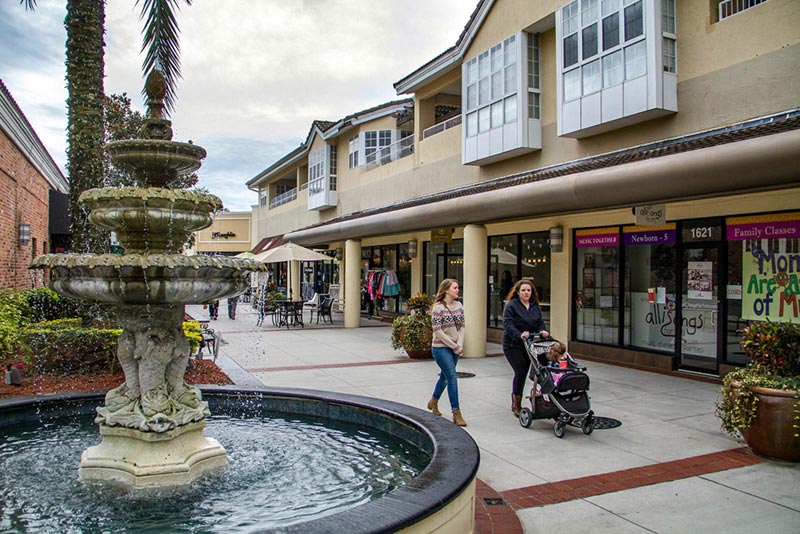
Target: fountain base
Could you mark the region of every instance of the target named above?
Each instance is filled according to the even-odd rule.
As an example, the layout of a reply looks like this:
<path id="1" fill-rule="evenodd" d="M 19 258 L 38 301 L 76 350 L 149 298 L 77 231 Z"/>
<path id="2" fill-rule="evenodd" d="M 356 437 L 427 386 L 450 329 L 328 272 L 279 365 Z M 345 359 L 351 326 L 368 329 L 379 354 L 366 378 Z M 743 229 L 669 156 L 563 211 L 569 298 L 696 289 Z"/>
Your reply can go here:
<path id="1" fill-rule="evenodd" d="M 190 483 L 207 471 L 226 465 L 226 451 L 216 440 L 203 435 L 205 419 L 165 432 L 144 432 L 128 428 L 100 425 L 100 432 L 103 437 L 101 444 L 86 449 L 81 456 L 79 476 L 82 481 L 112 481 L 136 488 L 180 485 Z"/>

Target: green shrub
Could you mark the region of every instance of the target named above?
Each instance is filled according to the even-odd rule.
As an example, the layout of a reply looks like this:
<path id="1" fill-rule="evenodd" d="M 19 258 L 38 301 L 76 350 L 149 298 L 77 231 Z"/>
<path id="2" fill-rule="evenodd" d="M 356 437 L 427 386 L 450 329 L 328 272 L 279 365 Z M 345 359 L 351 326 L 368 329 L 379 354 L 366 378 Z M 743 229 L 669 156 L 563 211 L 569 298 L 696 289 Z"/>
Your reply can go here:
<path id="1" fill-rule="evenodd" d="M 49 326 L 32 325 L 21 330 L 17 337 L 19 351 L 32 374 L 47 373 L 70 374 L 82 371 L 97 372 L 115 372 L 117 367 L 116 348 L 121 329 L 71 328 L 60 328 Z"/>
<path id="2" fill-rule="evenodd" d="M 24 291 L 23 293 L 30 309 L 30 322 L 37 323 L 67 317 L 74 316 L 74 306 L 70 306 L 67 301 L 72 299 L 65 299 L 60 296 L 54 291 L 48 288 L 38 288 Z"/>
<path id="3" fill-rule="evenodd" d="M 31 310 L 24 292 L 18 292 L 0 291 L 0 353 L 5 354 L 11 353 L 16 343 L 16 337 L 20 328 L 24 326 L 30 322 Z"/>
<path id="4" fill-rule="evenodd" d="M 62 318 L 58 319 L 38 322 L 28 327 L 29 328 L 34 328 L 44 330 L 73 329 L 82 328 L 82 319 L 78 318 Z"/>

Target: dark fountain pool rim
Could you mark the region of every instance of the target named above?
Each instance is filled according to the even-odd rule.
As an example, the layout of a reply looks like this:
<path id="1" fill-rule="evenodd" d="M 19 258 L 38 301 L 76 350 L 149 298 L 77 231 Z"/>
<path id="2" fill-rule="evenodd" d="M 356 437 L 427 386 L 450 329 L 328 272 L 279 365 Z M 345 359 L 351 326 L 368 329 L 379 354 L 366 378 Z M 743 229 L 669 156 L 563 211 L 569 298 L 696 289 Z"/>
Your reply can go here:
<path id="1" fill-rule="evenodd" d="M 303 523 L 281 527 L 276 531 L 290 533 L 312 533 L 345 532 L 349 534 L 395 532 L 415 524 L 445 507 L 463 492 L 475 478 L 479 462 L 479 449 L 469 434 L 446 419 L 416 408 L 395 402 L 347 394 L 292 388 L 269 388 L 217 386 L 201 387 L 213 413 L 231 413 L 225 410 L 240 407 L 244 399 L 257 399 L 262 403 L 269 402 L 270 410 L 318 416 L 355 423 L 390 432 L 426 450 L 431 456 L 431 461 L 423 471 L 410 482 L 370 502 L 348 510 Z M 102 404 L 104 392 L 22 397 L 0 401 L 0 427 L 50 417 L 93 412 L 95 407 Z"/>

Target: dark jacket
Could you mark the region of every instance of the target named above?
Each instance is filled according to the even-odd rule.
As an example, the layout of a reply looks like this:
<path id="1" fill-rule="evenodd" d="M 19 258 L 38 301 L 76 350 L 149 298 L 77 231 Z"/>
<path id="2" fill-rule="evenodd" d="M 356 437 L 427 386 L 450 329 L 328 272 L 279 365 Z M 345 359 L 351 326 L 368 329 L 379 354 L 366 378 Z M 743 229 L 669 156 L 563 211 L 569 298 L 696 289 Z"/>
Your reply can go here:
<path id="1" fill-rule="evenodd" d="M 510 345 L 524 347 L 524 343 L 520 336 L 523 332 L 528 331 L 533 335 L 543 330 L 546 330 L 546 325 L 543 319 L 540 307 L 532 299 L 528 308 L 525 307 L 518 298 L 514 298 L 506 304 L 503 314 L 503 324 L 504 328 L 503 341 L 503 347 Z"/>

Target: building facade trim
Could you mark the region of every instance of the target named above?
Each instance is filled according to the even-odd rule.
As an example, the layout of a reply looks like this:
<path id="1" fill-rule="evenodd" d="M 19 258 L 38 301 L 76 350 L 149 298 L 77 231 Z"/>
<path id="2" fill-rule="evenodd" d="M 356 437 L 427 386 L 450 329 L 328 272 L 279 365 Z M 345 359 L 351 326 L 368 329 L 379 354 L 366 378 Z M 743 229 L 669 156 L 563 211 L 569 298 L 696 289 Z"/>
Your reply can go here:
<path id="1" fill-rule="evenodd" d="M 287 239 L 304 245 L 324 243 L 344 239 L 421 230 L 433 228 L 585 211 L 719 195 L 726 196 L 751 190 L 796 186 L 800 175 L 800 128 L 788 131 L 679 153 L 673 153 L 603 168 L 582 171 L 575 169 L 571 174 L 535 181 L 508 181 L 501 187 L 423 204 L 326 224 L 285 234 Z"/>

